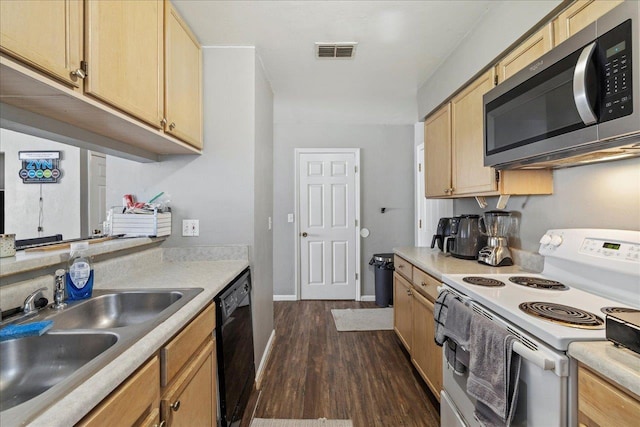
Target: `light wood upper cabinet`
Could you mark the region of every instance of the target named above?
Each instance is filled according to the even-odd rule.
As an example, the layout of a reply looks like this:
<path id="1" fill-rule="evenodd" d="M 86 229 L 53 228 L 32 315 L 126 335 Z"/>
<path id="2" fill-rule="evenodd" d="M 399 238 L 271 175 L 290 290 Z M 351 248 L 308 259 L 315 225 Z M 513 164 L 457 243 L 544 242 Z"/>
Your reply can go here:
<path id="1" fill-rule="evenodd" d="M 201 50 L 199 42 L 181 18 L 170 2 L 166 0 L 165 5 L 165 61 L 166 65 L 165 74 L 165 131 L 170 134 L 198 148 L 202 148 L 202 69 Z"/>
<path id="2" fill-rule="evenodd" d="M 442 349 L 435 342 L 434 303 L 417 292 L 413 293 L 413 346 L 411 354 L 412 362 L 431 390 L 436 398 L 440 401 L 440 392 L 442 389 Z"/>
<path id="3" fill-rule="evenodd" d="M 413 316 L 412 307 L 412 288 L 410 283 L 397 273 L 394 273 L 394 330 L 406 349 L 410 352 L 412 347 L 412 321 Z"/>
<path id="4" fill-rule="evenodd" d="M 502 82 L 533 62 L 544 54 L 552 49 L 553 45 L 553 25 L 549 23 L 536 33 L 530 37 L 524 42 L 511 52 L 498 63 L 497 68 L 498 84 Z"/>
<path id="5" fill-rule="evenodd" d="M 452 130 L 452 179 L 454 192 L 459 195 L 463 194 L 487 192 L 496 190 L 495 172 L 490 168 L 483 165 L 484 158 L 483 153 L 484 149 L 483 134 L 483 103 L 482 96 L 494 87 L 495 70 L 490 69 L 454 97 L 451 102 Z"/>
<path id="6" fill-rule="evenodd" d="M 85 83 L 85 92 L 159 129 L 163 118 L 164 100 L 163 92 L 164 84 L 164 48 L 163 25 L 164 5 L 161 0 L 138 1 L 116 0 L 109 1 L 87 0 L 85 10 L 85 57 L 88 64 L 88 71 Z"/>
<path id="7" fill-rule="evenodd" d="M 424 152 L 425 160 L 425 189 L 426 197 L 433 197 L 446 196 L 450 194 L 452 190 L 451 155 L 451 105 L 448 103 L 438 110 L 425 121 L 425 148 Z"/>
<path id="8" fill-rule="evenodd" d="M 578 0 L 558 15 L 553 23 L 554 27 L 554 44 L 557 45 L 564 41 L 621 3 L 622 0 L 609 1 L 601 0 Z"/>
<path id="9" fill-rule="evenodd" d="M 82 81 L 73 74 L 79 68 L 82 57 L 82 0 L 22 0 L 18 1 L 1 0 L 0 5 L 0 50 L 49 75 L 74 87 L 79 87 Z"/>

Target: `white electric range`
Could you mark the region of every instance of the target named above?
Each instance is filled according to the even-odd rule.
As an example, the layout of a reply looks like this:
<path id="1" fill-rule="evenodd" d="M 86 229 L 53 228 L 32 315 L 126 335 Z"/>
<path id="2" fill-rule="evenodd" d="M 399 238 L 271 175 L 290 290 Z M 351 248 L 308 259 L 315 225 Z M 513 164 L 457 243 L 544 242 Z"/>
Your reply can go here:
<path id="1" fill-rule="evenodd" d="M 590 341 L 605 340 L 605 320 L 607 311 L 640 310 L 640 231 L 593 229 L 565 229 L 548 231 L 540 240 L 540 254 L 545 257 L 544 270 L 539 274 L 484 274 L 480 275 L 448 274 L 443 276 L 443 288 L 456 294 L 480 313 L 513 332 L 519 339 L 514 351 L 522 356 L 520 387 L 527 393 L 521 393 L 513 426 L 577 426 L 577 365 L 565 354 L 571 341 Z M 466 376 L 455 376 L 445 362 L 443 376 L 444 389 L 441 396 L 441 426 L 479 426 L 473 415 L 475 403 L 466 393 Z"/>

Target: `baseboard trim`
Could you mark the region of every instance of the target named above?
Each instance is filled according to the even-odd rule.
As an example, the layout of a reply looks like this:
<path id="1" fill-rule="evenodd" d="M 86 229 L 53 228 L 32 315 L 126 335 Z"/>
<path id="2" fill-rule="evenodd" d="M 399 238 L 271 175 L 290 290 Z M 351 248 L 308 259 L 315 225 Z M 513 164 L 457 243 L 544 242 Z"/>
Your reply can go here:
<path id="1" fill-rule="evenodd" d="M 273 329 L 267 343 L 265 351 L 263 352 L 263 356 L 258 367 L 256 374 L 256 380 L 255 382 L 257 390 L 260 390 L 264 374 L 264 371 L 268 362 L 274 344 L 275 338 L 275 329 Z"/>
<path id="2" fill-rule="evenodd" d="M 296 295 L 274 295 L 273 297 L 273 301 L 296 301 L 298 300 Z"/>
<path id="3" fill-rule="evenodd" d="M 375 295 L 364 295 L 360 297 L 360 301 L 372 302 L 375 301 Z"/>

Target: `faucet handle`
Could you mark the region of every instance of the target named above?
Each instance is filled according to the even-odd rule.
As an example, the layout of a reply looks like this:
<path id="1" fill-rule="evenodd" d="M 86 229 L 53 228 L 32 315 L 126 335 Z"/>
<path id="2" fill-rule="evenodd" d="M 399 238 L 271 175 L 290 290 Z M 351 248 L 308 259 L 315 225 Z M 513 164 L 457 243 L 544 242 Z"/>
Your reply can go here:
<path id="1" fill-rule="evenodd" d="M 26 314 L 30 313 L 36 310 L 35 302 L 35 298 L 41 293 L 48 290 L 48 288 L 44 287 L 42 287 L 33 292 L 27 296 L 24 302 L 23 307 L 23 313 Z"/>

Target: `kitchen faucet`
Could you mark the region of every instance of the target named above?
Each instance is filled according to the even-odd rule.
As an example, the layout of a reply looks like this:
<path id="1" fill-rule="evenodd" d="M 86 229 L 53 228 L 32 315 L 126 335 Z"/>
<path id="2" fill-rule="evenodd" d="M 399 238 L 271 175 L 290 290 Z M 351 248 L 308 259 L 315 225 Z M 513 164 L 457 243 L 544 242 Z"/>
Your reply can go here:
<path id="1" fill-rule="evenodd" d="M 26 315 L 37 311 L 36 302 L 35 300 L 38 295 L 47 290 L 47 287 L 42 287 L 28 295 L 25 300 L 23 304 L 23 313 Z"/>

